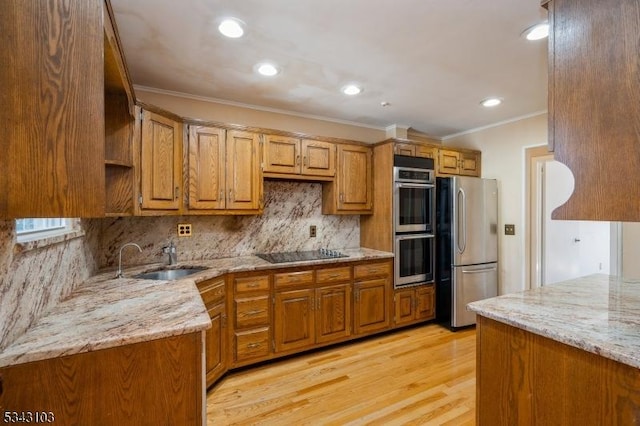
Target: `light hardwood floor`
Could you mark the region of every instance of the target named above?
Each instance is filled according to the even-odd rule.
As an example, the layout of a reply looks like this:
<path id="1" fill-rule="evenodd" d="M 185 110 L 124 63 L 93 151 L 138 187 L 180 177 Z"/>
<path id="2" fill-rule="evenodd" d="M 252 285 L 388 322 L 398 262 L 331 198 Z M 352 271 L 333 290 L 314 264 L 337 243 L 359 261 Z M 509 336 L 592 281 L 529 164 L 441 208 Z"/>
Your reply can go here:
<path id="1" fill-rule="evenodd" d="M 475 421 L 475 356 L 476 348 L 475 329 L 470 329 L 453 333 L 437 325 L 430 324 L 363 340 L 230 374 L 209 391 L 207 399 L 208 425 L 353 425 L 368 424 L 391 425 L 473 425 Z"/>

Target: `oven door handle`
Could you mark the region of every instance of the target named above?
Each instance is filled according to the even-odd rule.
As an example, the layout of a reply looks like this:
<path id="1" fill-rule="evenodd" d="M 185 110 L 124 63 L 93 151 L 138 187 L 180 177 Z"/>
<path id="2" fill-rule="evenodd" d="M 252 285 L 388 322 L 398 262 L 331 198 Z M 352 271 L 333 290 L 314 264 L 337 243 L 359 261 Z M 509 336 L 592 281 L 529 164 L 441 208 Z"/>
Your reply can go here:
<path id="1" fill-rule="evenodd" d="M 408 188 L 425 189 L 434 188 L 434 184 L 428 184 L 410 183 L 396 182 L 396 186 L 400 188 Z"/>

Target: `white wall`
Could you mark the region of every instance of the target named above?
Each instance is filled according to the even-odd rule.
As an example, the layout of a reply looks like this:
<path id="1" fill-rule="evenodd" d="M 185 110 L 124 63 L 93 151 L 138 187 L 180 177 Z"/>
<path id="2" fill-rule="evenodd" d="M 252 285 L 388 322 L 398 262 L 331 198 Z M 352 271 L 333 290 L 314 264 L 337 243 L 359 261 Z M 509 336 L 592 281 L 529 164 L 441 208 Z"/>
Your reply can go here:
<path id="1" fill-rule="evenodd" d="M 442 141 L 444 145 L 482 150 L 482 177 L 498 179 L 499 197 L 499 294 L 521 291 L 525 289 L 525 178 L 525 148 L 545 144 L 547 140 L 547 113 L 451 138 Z M 504 236 L 504 224 L 516 224 L 516 236 Z"/>

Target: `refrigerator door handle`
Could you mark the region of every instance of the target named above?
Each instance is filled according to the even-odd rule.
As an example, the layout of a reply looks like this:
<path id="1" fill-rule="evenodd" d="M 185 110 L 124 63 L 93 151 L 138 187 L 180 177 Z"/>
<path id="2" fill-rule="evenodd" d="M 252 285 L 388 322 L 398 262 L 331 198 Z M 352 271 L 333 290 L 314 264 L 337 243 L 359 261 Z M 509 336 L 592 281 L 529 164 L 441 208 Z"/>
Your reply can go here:
<path id="1" fill-rule="evenodd" d="M 493 267 L 484 268 L 480 269 L 468 270 L 463 269 L 461 273 L 470 274 L 483 273 L 497 270 L 497 267 L 493 266 Z"/>
<path id="2" fill-rule="evenodd" d="M 465 251 L 467 238 L 466 233 L 466 195 L 463 189 L 459 187 L 457 196 L 459 207 L 457 215 L 458 227 L 458 241 L 456 241 L 458 251 L 461 255 Z M 461 236 L 462 238 L 462 244 L 461 241 Z"/>

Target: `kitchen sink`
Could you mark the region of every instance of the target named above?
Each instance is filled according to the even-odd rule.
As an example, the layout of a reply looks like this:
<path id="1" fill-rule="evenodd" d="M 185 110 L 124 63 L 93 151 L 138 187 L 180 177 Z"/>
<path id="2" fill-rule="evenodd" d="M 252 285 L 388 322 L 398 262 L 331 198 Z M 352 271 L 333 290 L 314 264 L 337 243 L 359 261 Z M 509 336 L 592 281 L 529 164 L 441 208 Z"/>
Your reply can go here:
<path id="1" fill-rule="evenodd" d="M 203 267 L 192 267 L 194 268 L 176 269 L 168 269 L 160 270 L 139 274 L 134 276 L 133 278 L 141 279 L 160 280 L 176 280 L 202 271 L 208 269 Z"/>

